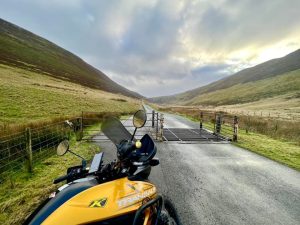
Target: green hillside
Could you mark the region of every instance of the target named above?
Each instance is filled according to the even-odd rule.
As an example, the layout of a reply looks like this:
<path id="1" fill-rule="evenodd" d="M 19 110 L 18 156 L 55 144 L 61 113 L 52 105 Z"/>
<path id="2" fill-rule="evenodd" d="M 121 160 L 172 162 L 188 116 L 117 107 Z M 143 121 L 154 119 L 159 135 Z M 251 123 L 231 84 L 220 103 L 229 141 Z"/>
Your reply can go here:
<path id="1" fill-rule="evenodd" d="M 0 64 L 0 130 L 9 124 L 24 124 L 37 121 L 61 117 L 76 116 L 80 115 L 82 111 L 112 112 L 131 113 L 139 108 L 140 102 L 136 99 L 94 89 L 67 81 L 63 81 L 40 73 L 30 71 L 23 69 Z"/>
<path id="2" fill-rule="evenodd" d="M 202 87 L 198 88 L 182 93 L 170 96 L 159 97 L 150 99 L 150 101 L 157 103 L 180 104 L 197 104 L 197 103 L 213 105 L 242 103 L 255 101 L 264 98 L 289 92 L 290 91 L 294 91 L 295 88 L 290 89 L 289 86 L 291 84 L 290 80 L 283 79 L 279 82 L 290 82 L 286 84 L 288 85 L 276 83 L 276 85 L 280 85 L 280 91 L 272 91 L 273 86 L 271 85 L 267 86 L 264 82 L 260 83 L 259 81 L 265 80 L 269 82 L 275 81 L 277 77 L 284 75 L 290 72 L 295 71 L 300 69 L 300 49 L 294 52 L 293 52 L 282 58 L 274 59 L 258 65 L 251 68 L 245 69 L 235 74 Z M 261 85 L 266 88 L 271 88 L 271 90 L 266 90 L 264 91 L 254 85 L 252 85 L 258 81 L 257 85 Z M 298 77 L 294 74 L 294 79 L 298 79 L 299 75 L 297 71 Z M 224 96 L 217 96 L 220 94 L 227 94 Z M 275 80 L 267 80 L 270 78 L 275 78 Z M 254 93 L 257 89 L 258 93 Z M 224 89 L 224 92 L 220 91 Z M 227 101 L 226 98 L 230 98 Z"/>
<path id="3" fill-rule="evenodd" d="M 285 74 L 262 80 L 257 81 L 238 84 L 228 88 L 215 91 L 203 94 L 196 97 L 190 100 L 185 102 L 185 105 L 212 105 L 216 106 L 223 105 L 229 105 L 238 104 L 257 101 L 263 99 L 270 98 L 275 96 L 289 94 L 289 98 L 299 98 L 300 102 L 300 70 L 285 73 Z"/>
<path id="4" fill-rule="evenodd" d="M 78 57 L 62 48 L 32 33 L 6 21 L 0 19 L 0 63 L 7 65 L 21 68 L 55 77 L 56 78 L 65 80 L 85 86 L 105 91 L 124 95 L 132 97 L 142 97 L 135 92 L 130 91 L 114 82 L 100 71 L 86 63 Z"/>

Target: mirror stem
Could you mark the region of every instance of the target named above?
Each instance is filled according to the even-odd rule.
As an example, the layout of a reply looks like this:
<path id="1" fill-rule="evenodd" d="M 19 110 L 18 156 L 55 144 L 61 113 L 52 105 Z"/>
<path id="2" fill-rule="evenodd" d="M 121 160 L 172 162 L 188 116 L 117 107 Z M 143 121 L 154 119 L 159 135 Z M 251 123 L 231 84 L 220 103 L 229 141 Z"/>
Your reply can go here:
<path id="1" fill-rule="evenodd" d="M 82 159 L 82 161 L 86 161 L 84 157 L 83 159 L 83 157 L 79 155 L 74 152 L 73 152 L 70 150 L 67 151 L 71 153 L 72 153 L 72 154 L 77 156 L 78 157 Z"/>
<path id="2" fill-rule="evenodd" d="M 133 141 L 135 135 L 137 130 L 137 129 L 136 127 L 132 136 L 131 141 Z"/>

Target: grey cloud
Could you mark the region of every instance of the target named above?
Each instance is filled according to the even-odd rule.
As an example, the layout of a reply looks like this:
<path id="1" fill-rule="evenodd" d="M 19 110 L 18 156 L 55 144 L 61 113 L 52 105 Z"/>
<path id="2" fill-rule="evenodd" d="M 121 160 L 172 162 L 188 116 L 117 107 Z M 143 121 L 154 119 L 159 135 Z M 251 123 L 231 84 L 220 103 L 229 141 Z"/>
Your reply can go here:
<path id="1" fill-rule="evenodd" d="M 207 75 L 221 73 L 223 73 L 231 66 L 227 64 L 210 64 L 212 65 L 207 65 L 192 69 L 192 74 L 195 75 Z"/>
<path id="2" fill-rule="evenodd" d="M 271 0 L 247 0 L 241 1 L 233 0 L 229 0 L 217 6 L 209 4 L 203 14 L 198 19 L 191 30 L 191 35 L 196 43 L 203 46 L 208 51 L 221 52 L 225 54 L 229 51 L 235 50 L 249 46 L 261 46 L 270 44 L 283 39 L 298 29 L 300 17 L 299 11 L 300 5 L 300 1 L 294 0 L 287 1 L 281 0 L 269 1 Z"/>
<path id="3" fill-rule="evenodd" d="M 203 85 L 221 78 L 250 65 L 252 61 L 258 56 L 259 52 L 254 52 L 245 58 L 228 58 L 231 53 L 248 47 L 257 49 L 273 45 L 287 38 L 296 36 L 300 25 L 300 15 L 298 11 L 300 7 L 300 0 L 243 0 L 186 1 L 164 0 L 127 1 L 111 0 L 67 0 L 63 1 L 29 0 L 20 1 L 14 0 L 2 0 L 0 11 L 2 18 L 17 24 L 54 42 L 81 57 L 104 72 L 119 83 L 146 96 L 173 94 Z M 300 45 L 297 41 L 287 44 L 296 49 Z"/>

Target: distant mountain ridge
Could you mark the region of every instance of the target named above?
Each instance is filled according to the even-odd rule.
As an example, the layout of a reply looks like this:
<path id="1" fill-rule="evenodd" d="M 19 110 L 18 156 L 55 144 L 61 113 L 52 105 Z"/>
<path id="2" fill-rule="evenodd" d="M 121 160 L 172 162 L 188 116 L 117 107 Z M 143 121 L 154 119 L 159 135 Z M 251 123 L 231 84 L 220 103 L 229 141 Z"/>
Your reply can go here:
<path id="1" fill-rule="evenodd" d="M 100 71 L 87 63 L 75 55 L 68 51 L 41 37 L 38 36 L 24 29 L 6 21 L 0 18 L 0 63 L 2 64 L 19 67 L 38 72 L 60 79 L 66 80 L 89 87 L 109 92 L 122 94 L 123 95 L 136 98 L 142 98 L 142 96 L 125 88 L 113 81 Z"/>
<path id="2" fill-rule="evenodd" d="M 254 82 L 278 76 L 282 74 L 286 73 L 300 69 L 300 49 L 299 49 L 281 58 L 273 59 L 253 67 L 242 70 L 230 76 L 217 81 L 207 85 L 188 91 L 174 95 L 158 97 L 149 99 L 151 101 L 158 103 L 166 103 L 177 104 L 175 103 L 185 104 L 193 99 L 202 95 L 207 94 L 229 88 L 239 84 L 243 84 L 251 82 Z"/>

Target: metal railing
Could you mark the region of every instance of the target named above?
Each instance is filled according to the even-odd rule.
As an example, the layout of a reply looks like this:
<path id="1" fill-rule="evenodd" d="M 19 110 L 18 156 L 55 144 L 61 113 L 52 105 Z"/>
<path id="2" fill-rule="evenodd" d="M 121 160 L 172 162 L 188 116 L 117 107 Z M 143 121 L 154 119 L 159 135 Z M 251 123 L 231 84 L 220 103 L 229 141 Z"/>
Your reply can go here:
<path id="1" fill-rule="evenodd" d="M 222 113 L 223 112 L 216 112 L 200 111 L 199 116 L 200 125 L 200 129 L 206 129 L 211 131 L 217 136 L 222 136 L 222 137 L 227 139 L 228 140 L 237 141 L 238 135 L 238 117 Z"/>

